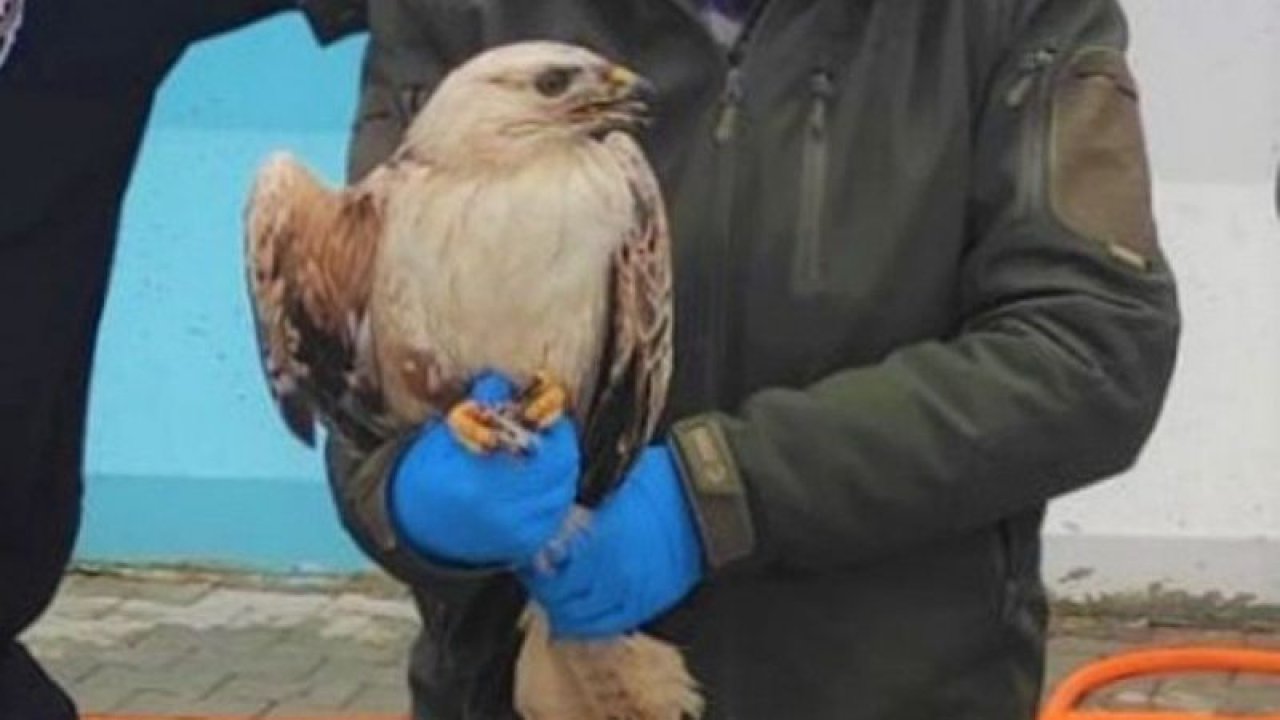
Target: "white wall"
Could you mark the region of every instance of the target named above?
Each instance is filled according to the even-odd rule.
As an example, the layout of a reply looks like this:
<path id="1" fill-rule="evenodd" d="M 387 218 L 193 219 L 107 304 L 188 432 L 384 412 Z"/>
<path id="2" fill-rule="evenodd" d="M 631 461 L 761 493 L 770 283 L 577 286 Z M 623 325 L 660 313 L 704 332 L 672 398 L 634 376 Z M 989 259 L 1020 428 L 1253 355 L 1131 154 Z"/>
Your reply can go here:
<path id="1" fill-rule="evenodd" d="M 1140 464 L 1130 473 L 1056 503 L 1049 517 L 1048 576 L 1058 591 L 1077 596 L 1100 591 L 1141 590 L 1153 581 L 1195 592 L 1254 593 L 1267 602 L 1280 604 L 1280 228 L 1275 207 L 1276 166 L 1280 156 L 1280 3 L 1276 0 L 1125 0 L 1132 26 L 1134 67 L 1142 87 L 1145 118 L 1157 185 L 1157 212 L 1164 245 L 1179 278 L 1185 326 L 1179 365 L 1162 420 Z"/>

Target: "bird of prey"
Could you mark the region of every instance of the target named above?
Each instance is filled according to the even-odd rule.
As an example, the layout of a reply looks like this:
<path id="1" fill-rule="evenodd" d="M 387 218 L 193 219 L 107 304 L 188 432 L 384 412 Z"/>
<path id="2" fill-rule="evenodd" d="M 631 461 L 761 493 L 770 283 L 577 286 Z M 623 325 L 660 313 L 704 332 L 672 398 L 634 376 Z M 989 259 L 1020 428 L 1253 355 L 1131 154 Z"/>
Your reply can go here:
<path id="1" fill-rule="evenodd" d="M 254 183 L 246 214 L 248 274 L 264 367 L 278 406 L 292 432 L 311 445 L 317 422 L 366 448 L 441 418 L 473 452 L 515 452 L 566 411 L 578 423 L 585 463 L 579 498 L 589 508 L 613 488 L 652 435 L 665 403 L 672 364 L 672 287 L 667 220 L 658 183 L 634 135 L 646 120 L 649 84 L 635 73 L 582 48 L 549 42 L 522 42 L 482 52 L 449 74 L 418 113 L 390 158 L 350 187 L 331 190 L 285 153 L 267 160 Z M 527 720 L 675 720 L 701 714 L 701 697 L 677 650 L 639 633 L 587 643 L 552 639 L 544 615 L 532 607 L 520 624 L 525 631 L 516 680 L 517 709 Z M 500 371 L 522 389 L 513 402 L 494 409 L 467 400 L 468 384 L 483 371 Z"/>

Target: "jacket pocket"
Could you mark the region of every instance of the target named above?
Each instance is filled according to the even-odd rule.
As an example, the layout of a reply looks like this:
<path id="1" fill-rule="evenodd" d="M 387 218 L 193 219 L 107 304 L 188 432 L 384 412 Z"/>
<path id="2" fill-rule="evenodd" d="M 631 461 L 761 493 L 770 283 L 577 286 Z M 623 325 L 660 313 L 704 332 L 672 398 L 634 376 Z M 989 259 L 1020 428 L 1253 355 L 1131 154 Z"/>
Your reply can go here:
<path id="1" fill-rule="evenodd" d="M 796 242 L 791 269 L 791 287 L 798 296 L 808 297 L 819 293 L 822 286 L 823 235 L 828 179 L 828 158 L 829 148 L 828 117 L 833 90 L 833 81 L 828 72 L 818 71 L 811 77 L 811 100 L 803 141 L 799 200 L 795 233 Z"/>
<path id="2" fill-rule="evenodd" d="M 1018 196 L 1017 208 L 1021 215 L 1032 215 L 1044 205 L 1046 178 L 1048 172 L 1046 158 L 1049 144 L 1048 117 L 1054 79 L 1058 66 L 1059 51 L 1055 45 L 1049 44 L 1030 51 L 1023 55 L 1018 65 L 1014 79 L 1005 94 L 1005 103 L 1013 111 L 1020 114 L 1021 139 L 1017 161 Z"/>
<path id="3" fill-rule="evenodd" d="M 1120 50 L 1093 46 L 1077 52 L 1058 80 L 1053 99 L 1048 198 L 1055 217 L 1077 236 L 1099 243 L 1116 259 L 1143 270 L 1156 251 L 1156 227 L 1152 216 L 1151 177 L 1139 108 L 1137 85 Z"/>

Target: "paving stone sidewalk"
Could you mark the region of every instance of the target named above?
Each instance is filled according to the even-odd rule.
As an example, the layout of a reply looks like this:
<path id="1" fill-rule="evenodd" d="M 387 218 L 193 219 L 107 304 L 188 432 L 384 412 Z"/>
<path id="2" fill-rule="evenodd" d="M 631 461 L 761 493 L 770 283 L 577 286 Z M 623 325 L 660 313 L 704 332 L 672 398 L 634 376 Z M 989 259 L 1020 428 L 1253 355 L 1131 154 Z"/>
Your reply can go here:
<path id="1" fill-rule="evenodd" d="M 270 580 L 248 576 L 168 571 L 126 572 L 80 572 L 70 574 L 50 612 L 25 637 L 35 652 L 74 694 L 84 711 L 99 713 L 209 713 L 261 718 L 302 717 L 327 713 L 406 713 L 405 680 L 407 647 L 417 623 L 404 591 L 380 576 L 353 580 Z M 1071 617 L 1056 618 L 1049 662 L 1051 685 L 1084 663 L 1120 651 L 1142 647 L 1212 643 L 1280 649 L 1280 635 L 1271 628 L 1231 631 L 1165 627 L 1146 621 Z M 1132 709 L 1178 709 L 1227 712 L 1280 711 L 1280 679 L 1222 674 L 1157 679 L 1123 684 L 1091 701 L 1092 706 Z"/>

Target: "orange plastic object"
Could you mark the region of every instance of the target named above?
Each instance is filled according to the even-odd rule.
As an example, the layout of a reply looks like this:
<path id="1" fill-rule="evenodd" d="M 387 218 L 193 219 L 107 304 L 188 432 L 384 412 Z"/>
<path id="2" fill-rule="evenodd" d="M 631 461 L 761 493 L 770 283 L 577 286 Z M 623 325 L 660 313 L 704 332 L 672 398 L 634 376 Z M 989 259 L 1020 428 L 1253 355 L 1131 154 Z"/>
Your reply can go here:
<path id="1" fill-rule="evenodd" d="M 1040 716 L 1041 720 L 1226 720 L 1227 716 L 1200 712 L 1079 710 L 1075 707 L 1090 694 L 1118 681 L 1149 675 L 1191 672 L 1243 672 L 1280 675 L 1280 653 L 1236 648 L 1170 648 L 1128 652 L 1087 665 L 1067 677 L 1052 694 Z M 1280 720 L 1280 711 L 1259 715 L 1232 715 L 1233 720 Z"/>

